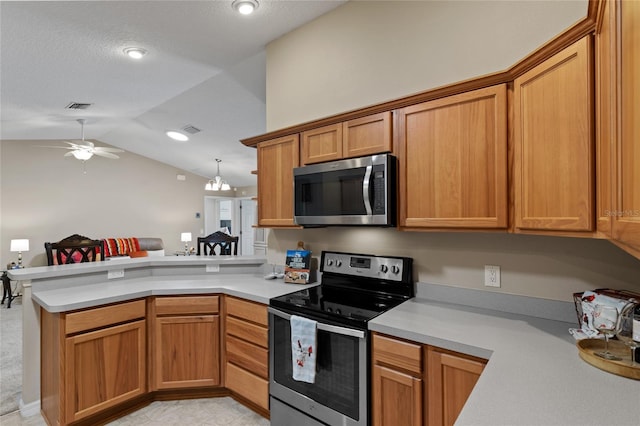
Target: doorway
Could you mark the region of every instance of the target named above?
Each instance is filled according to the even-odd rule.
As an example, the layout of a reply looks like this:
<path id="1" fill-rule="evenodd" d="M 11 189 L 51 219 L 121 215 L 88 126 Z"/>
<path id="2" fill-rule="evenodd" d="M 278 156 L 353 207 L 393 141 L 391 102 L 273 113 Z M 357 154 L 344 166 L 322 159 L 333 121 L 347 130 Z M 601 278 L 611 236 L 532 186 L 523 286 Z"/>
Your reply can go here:
<path id="1" fill-rule="evenodd" d="M 250 198 L 235 198 L 227 197 L 205 196 L 204 203 L 204 235 L 208 235 L 214 232 L 222 230 L 229 233 L 234 236 L 239 236 L 239 242 L 238 255 L 254 255 L 254 235 L 253 226 L 255 222 L 256 201 Z"/>

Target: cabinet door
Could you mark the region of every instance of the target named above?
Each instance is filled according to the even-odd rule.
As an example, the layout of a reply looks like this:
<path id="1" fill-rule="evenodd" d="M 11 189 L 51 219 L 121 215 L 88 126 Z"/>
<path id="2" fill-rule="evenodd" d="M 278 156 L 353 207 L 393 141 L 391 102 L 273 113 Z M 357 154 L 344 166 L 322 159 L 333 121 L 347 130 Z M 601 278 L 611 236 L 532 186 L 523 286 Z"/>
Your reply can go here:
<path id="1" fill-rule="evenodd" d="M 389 111 L 352 120 L 343 123 L 343 158 L 350 158 L 383 153 L 392 151 L 392 125 L 391 112 Z"/>
<path id="2" fill-rule="evenodd" d="M 66 338 L 65 382 L 65 414 L 66 423 L 78 420 L 102 410 L 146 393 L 146 349 L 145 320 L 140 320 L 131 323 L 115 326 L 92 332 L 81 334 Z"/>
<path id="3" fill-rule="evenodd" d="M 317 163 L 341 159 L 343 152 L 343 144 L 342 123 L 339 123 L 303 132 L 301 141 L 302 149 L 302 164 L 304 165 Z"/>
<path id="4" fill-rule="evenodd" d="M 508 221 L 507 198 L 507 138 L 506 85 L 499 85 L 408 107 L 398 110 L 398 152 L 400 159 L 400 226 L 414 228 L 506 228 Z"/>
<path id="5" fill-rule="evenodd" d="M 618 75 L 620 80 L 617 86 L 619 101 L 619 131 L 616 154 L 614 165 L 616 182 L 614 195 L 615 207 L 613 214 L 613 238 L 618 241 L 632 248 L 636 256 L 640 256 L 640 77 L 640 3 L 636 1 L 624 1 L 616 3 L 618 10 L 619 42 Z"/>
<path id="6" fill-rule="evenodd" d="M 258 225 L 268 227 L 288 227 L 295 226 L 293 219 L 294 206 L 293 201 L 293 168 L 299 167 L 299 136 L 296 134 L 259 144 L 257 149 L 258 161 Z"/>
<path id="7" fill-rule="evenodd" d="M 514 139 L 515 230 L 571 231 L 592 231 L 594 227 L 594 193 L 592 105 L 591 38 L 587 36 L 516 79 L 514 83 Z"/>
<path id="8" fill-rule="evenodd" d="M 374 365 L 373 370 L 372 396 L 373 412 L 373 426 L 395 426 L 399 425 L 414 426 L 422 426 L 422 380 L 402 372 L 378 365 Z"/>
<path id="9" fill-rule="evenodd" d="M 596 32 L 595 43 L 595 75 L 596 83 L 595 87 L 596 127 L 596 209 L 597 231 L 601 236 L 611 237 L 611 230 L 613 206 L 613 186 L 614 182 L 612 164 L 616 138 L 616 114 L 617 108 L 615 94 L 615 42 L 616 38 L 615 29 L 615 1 L 606 0 L 601 2 L 602 12 L 602 18 L 601 23 Z"/>
<path id="10" fill-rule="evenodd" d="M 484 368 L 484 362 L 465 358 L 451 353 L 441 352 L 429 347 L 427 351 L 427 409 L 429 426 L 446 426 L 453 425 L 464 405 Z"/>
<path id="11" fill-rule="evenodd" d="M 219 315 L 204 315 L 200 316 L 172 316 L 155 318 L 155 348 L 153 348 L 153 356 L 155 360 L 155 389 L 177 388 L 207 386 L 218 386 L 220 382 L 220 368 L 219 319 Z"/>

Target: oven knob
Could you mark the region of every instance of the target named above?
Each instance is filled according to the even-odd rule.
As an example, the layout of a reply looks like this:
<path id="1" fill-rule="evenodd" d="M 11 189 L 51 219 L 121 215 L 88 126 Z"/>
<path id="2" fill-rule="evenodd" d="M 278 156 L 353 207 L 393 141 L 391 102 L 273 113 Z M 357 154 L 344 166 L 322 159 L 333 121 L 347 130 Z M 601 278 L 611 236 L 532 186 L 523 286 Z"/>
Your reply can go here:
<path id="1" fill-rule="evenodd" d="M 336 260 L 335 265 L 336 263 L 336 267 L 341 267 L 342 263 L 341 260 Z"/>
<path id="2" fill-rule="evenodd" d="M 398 274 L 400 272 L 400 268 L 398 266 L 394 265 L 393 267 L 392 265 L 392 271 L 394 274 Z"/>
<path id="3" fill-rule="evenodd" d="M 380 271 L 383 273 L 387 273 L 388 271 L 388 266 L 383 264 L 383 265 L 380 266 Z"/>
<path id="4" fill-rule="evenodd" d="M 329 307 L 325 310 L 327 310 L 327 312 L 331 313 L 332 312 L 332 308 L 330 307 Z"/>
<path id="5" fill-rule="evenodd" d="M 327 259 L 326 263 L 328 267 L 329 266 L 332 266 L 333 264 L 333 260 L 331 259 Z"/>
<path id="6" fill-rule="evenodd" d="M 336 312 L 335 313 L 339 315 L 341 315 L 341 310 L 340 309 L 336 309 Z"/>

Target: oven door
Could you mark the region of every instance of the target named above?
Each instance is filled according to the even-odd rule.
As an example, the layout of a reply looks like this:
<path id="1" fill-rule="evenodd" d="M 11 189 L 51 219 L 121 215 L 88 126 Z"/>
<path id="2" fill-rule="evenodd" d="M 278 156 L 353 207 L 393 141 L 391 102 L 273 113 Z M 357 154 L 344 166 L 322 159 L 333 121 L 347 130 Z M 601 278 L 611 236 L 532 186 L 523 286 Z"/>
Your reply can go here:
<path id="1" fill-rule="evenodd" d="M 269 344 L 270 372 L 270 395 L 284 403 L 277 405 L 297 411 L 296 415 L 304 414 L 330 425 L 368 425 L 368 333 L 362 330 L 318 322 L 317 329 L 317 354 L 315 383 L 309 383 L 292 380 L 292 362 L 290 314 L 269 307 L 269 326 L 270 340 Z M 291 416 L 272 411 L 271 420 L 277 424 L 277 418 L 291 418 Z"/>

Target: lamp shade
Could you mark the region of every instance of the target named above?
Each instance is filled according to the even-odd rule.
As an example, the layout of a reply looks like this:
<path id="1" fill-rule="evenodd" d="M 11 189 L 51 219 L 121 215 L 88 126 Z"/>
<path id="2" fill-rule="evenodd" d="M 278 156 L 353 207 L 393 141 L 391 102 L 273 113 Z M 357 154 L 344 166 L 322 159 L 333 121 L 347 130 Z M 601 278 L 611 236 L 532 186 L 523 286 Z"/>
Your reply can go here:
<path id="1" fill-rule="evenodd" d="M 181 233 L 181 241 L 184 242 L 188 242 L 192 241 L 192 234 L 189 232 L 183 232 L 185 233 Z"/>
<path id="2" fill-rule="evenodd" d="M 10 251 L 13 252 L 18 252 L 29 251 L 29 240 L 27 239 L 12 239 L 11 242 L 10 247 Z"/>

